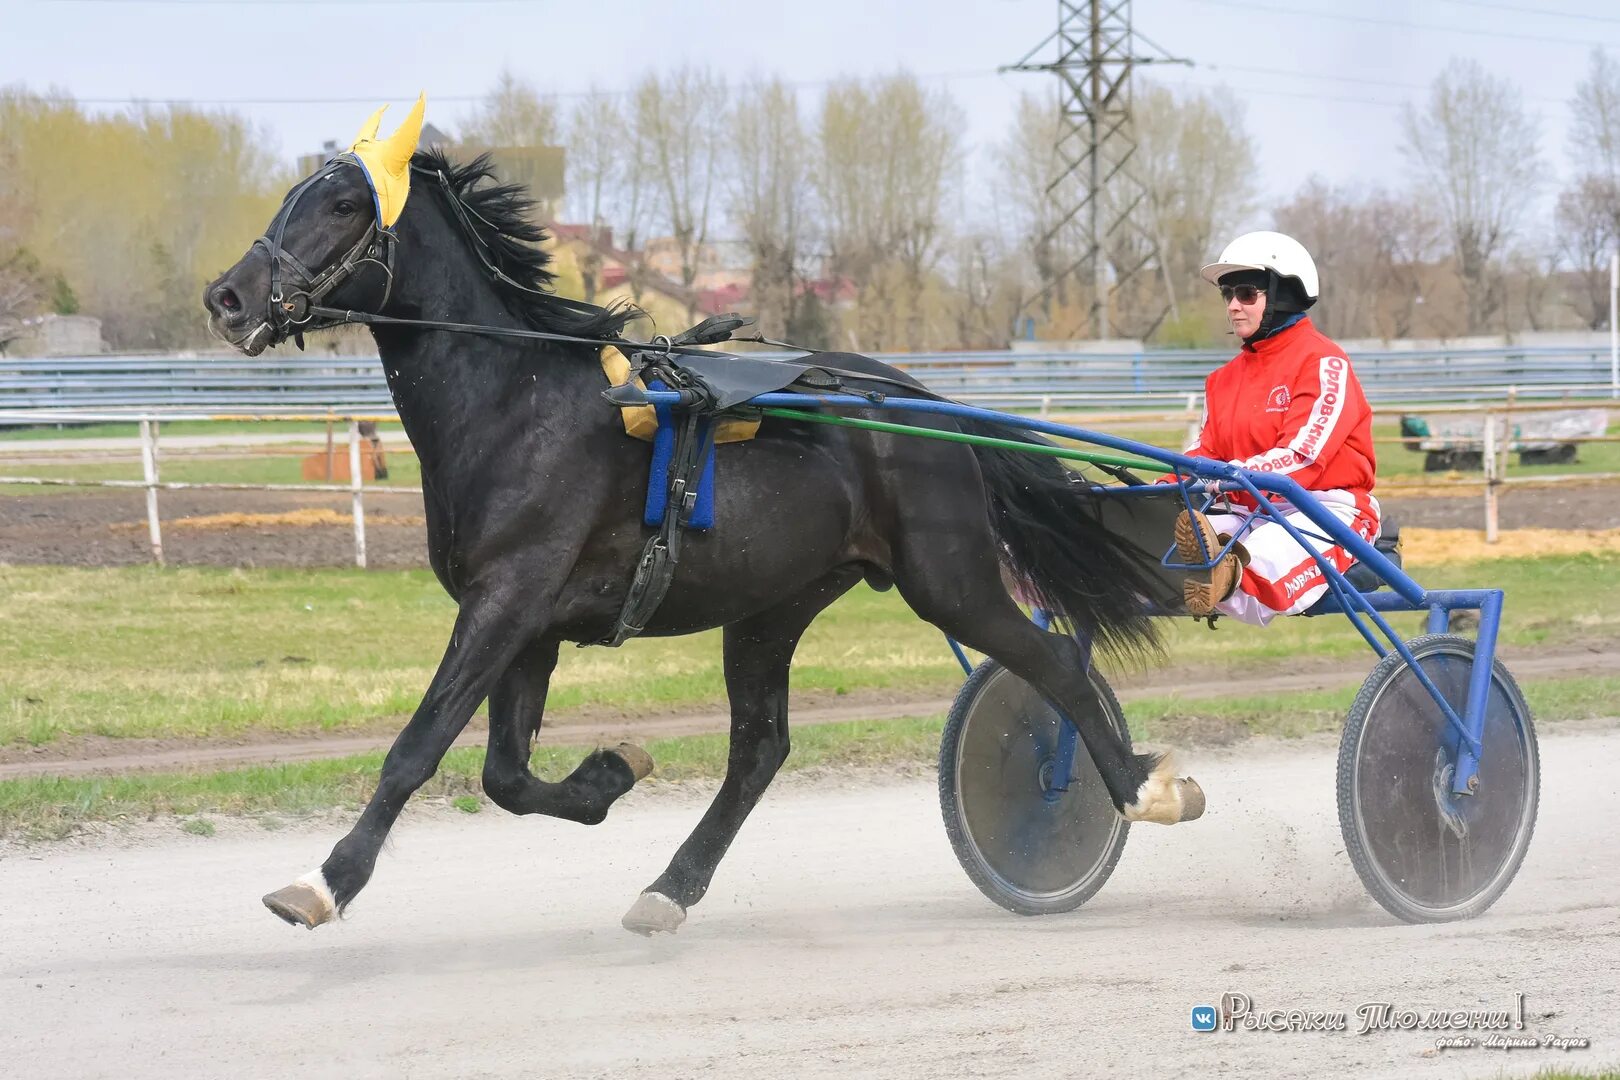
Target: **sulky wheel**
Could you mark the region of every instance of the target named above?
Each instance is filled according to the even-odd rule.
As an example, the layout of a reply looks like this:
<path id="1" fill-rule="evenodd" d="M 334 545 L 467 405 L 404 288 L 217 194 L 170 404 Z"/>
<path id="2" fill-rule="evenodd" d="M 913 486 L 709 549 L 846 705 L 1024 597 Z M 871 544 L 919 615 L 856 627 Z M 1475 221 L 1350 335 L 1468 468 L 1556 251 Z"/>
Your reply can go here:
<path id="1" fill-rule="evenodd" d="M 1539 792 L 1539 759 L 1531 715 L 1522 694 L 1503 664 L 1494 662 L 1482 741 L 1477 793 L 1459 798 L 1450 794 L 1459 738 L 1430 695 L 1397 653 L 1391 652 L 1372 671 L 1352 704 L 1340 743 L 1337 790 L 1340 821 L 1348 855 L 1369 892 L 1387 911 L 1407 922 L 1440 922 L 1472 917 L 1485 911 L 1508 887 L 1523 860 L 1534 828 Z M 1475 642 L 1455 635 L 1434 634 L 1407 643 L 1415 659 L 1460 716 L 1464 713 Z"/>
<path id="2" fill-rule="evenodd" d="M 939 761 L 939 793 L 947 835 L 966 874 L 991 900 L 1017 914 L 1034 915 L 1064 912 L 1078 908 L 1105 883 L 1120 858 L 1128 832 L 1082 742 L 1077 748 L 1068 791 L 1047 796 L 1062 718 L 1038 693 L 995 661 L 985 661 L 972 674 L 958 694 L 944 728 Z M 1109 721 L 1129 748 L 1130 737 L 1121 709 L 1107 684 L 1094 673 L 1091 677 Z"/>

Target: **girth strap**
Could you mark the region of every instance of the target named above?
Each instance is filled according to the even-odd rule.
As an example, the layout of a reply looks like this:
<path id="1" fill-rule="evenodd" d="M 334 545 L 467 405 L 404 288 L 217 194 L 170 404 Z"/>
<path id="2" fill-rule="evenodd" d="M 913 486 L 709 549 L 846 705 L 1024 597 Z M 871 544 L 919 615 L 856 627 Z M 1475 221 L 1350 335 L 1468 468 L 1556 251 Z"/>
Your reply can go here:
<path id="1" fill-rule="evenodd" d="M 699 476 L 713 444 L 713 418 L 698 407 L 681 411 L 668 478 L 668 494 L 663 519 L 658 532 L 649 540 L 637 565 L 630 589 L 612 634 L 596 643 L 615 647 L 644 630 L 668 593 L 679 560 L 682 537 L 697 502 Z"/>

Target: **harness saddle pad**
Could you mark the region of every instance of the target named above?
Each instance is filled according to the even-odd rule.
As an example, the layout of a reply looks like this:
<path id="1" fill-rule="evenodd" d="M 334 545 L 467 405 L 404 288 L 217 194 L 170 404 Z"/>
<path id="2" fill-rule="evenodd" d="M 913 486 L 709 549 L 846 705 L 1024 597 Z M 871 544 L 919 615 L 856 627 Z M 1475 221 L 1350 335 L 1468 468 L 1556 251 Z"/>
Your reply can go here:
<path id="1" fill-rule="evenodd" d="M 660 428 L 657 412 L 653 406 L 647 405 L 619 409 L 627 434 L 643 441 L 653 442 Z M 760 426 L 760 419 L 726 418 L 718 423 L 714 435 L 714 444 L 748 441 L 755 437 Z M 601 351 L 601 366 L 611 386 L 621 386 L 630 380 L 630 362 L 619 349 L 609 346 Z M 644 382 L 637 377 L 634 384 L 640 389 L 646 390 Z"/>

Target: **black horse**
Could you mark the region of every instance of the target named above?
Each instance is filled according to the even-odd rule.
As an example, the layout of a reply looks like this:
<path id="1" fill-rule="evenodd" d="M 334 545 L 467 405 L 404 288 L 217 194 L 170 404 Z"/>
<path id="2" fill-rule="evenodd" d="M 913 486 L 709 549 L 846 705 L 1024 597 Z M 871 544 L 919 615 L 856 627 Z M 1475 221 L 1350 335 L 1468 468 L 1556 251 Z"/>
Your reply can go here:
<path id="1" fill-rule="evenodd" d="M 1086 639 L 1125 650 L 1151 645 L 1140 549 L 1101 527 L 1089 487 L 1050 457 L 769 418 L 753 441 L 718 447 L 715 529 L 688 535 L 673 584 L 646 633 L 664 636 L 724 627 L 724 668 L 732 716 L 727 776 L 699 825 L 623 919 L 636 932 L 673 931 L 707 890 L 719 860 L 789 752 L 788 685 L 794 647 L 815 616 L 858 582 L 898 590 L 918 616 L 1022 676 L 1073 718 L 1118 810 L 1128 819 L 1169 823 L 1198 816 L 1203 794 L 1157 756 L 1130 753 L 1105 720 L 1086 676 L 1087 655 L 1074 637 L 1038 630 L 1007 593 L 1000 567 Z M 653 764 L 632 744 L 594 751 L 561 783 L 541 782 L 528 765 L 561 642 L 599 642 L 614 629 L 649 531 L 641 522 L 649 448 L 625 435 L 618 411 L 605 401 L 598 346 L 451 332 L 409 324 L 372 326 L 395 405 L 420 459 L 431 568 L 460 607 L 446 652 L 420 705 L 390 749 L 370 804 L 320 868 L 264 899 L 286 921 L 311 927 L 336 917 L 367 883 L 388 830 L 482 702 L 490 703 L 484 790 L 502 808 L 594 824 Z M 458 167 L 434 151 L 412 157 L 413 193 L 393 231 L 377 230 L 372 192 L 358 165 L 340 158 L 291 191 L 265 237 L 204 291 L 212 330 L 249 355 L 317 326 L 309 301 L 404 319 L 528 329 L 611 342 L 637 312 L 589 307 L 548 295 L 552 275 L 523 190 L 495 183 L 485 158 Z M 902 372 L 854 354 L 819 354 L 807 361 L 906 381 Z M 965 426 L 944 418 L 919 422 L 956 430 Z"/>

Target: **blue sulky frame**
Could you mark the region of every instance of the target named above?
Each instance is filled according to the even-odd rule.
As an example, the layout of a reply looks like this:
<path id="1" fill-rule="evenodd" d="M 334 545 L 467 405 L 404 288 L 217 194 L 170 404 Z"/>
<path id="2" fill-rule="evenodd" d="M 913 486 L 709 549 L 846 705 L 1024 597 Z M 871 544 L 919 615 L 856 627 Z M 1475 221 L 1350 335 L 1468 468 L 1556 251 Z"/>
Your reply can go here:
<path id="1" fill-rule="evenodd" d="M 926 399 L 836 394 L 769 393 L 752 398 L 749 405 L 802 410 L 899 410 L 969 419 L 1079 441 L 1157 461 L 1181 480 L 1181 489 L 1190 506 L 1199 493 L 1206 508 L 1218 493 L 1245 492 L 1255 499 L 1262 513 L 1282 526 L 1316 560 L 1331 593 L 1305 614 L 1343 613 L 1381 659 L 1394 649 L 1433 698 L 1459 739 L 1451 794 L 1467 796 L 1477 790 L 1481 743 L 1504 592 L 1490 589 L 1428 591 L 1328 510 L 1298 483 L 1286 477 L 1248 470 L 1223 462 L 1194 458 L 1101 432 L 956 403 Z M 1460 717 L 1381 614 L 1385 612 L 1427 612 L 1427 633 L 1447 632 L 1452 611 L 1479 610 L 1478 634 L 1464 712 Z M 1279 512 L 1266 495 L 1279 496 L 1319 528 L 1321 534 L 1346 550 L 1361 564 L 1371 569 L 1393 592 L 1361 593 Z M 1056 783 L 1066 786 L 1078 745 L 1078 731 L 1071 722 L 1064 727 L 1053 772 Z M 1169 553 L 1162 560 L 1166 568 L 1209 569 L 1239 541 L 1241 533 L 1201 564 L 1177 564 Z M 1164 492 L 1162 485 L 1109 486 L 1110 494 Z M 648 404 L 679 404 L 679 393 L 650 391 L 645 394 Z M 973 667 L 954 640 L 950 646 L 966 671 Z M 1048 792 L 1055 799 L 1062 787 Z"/>

